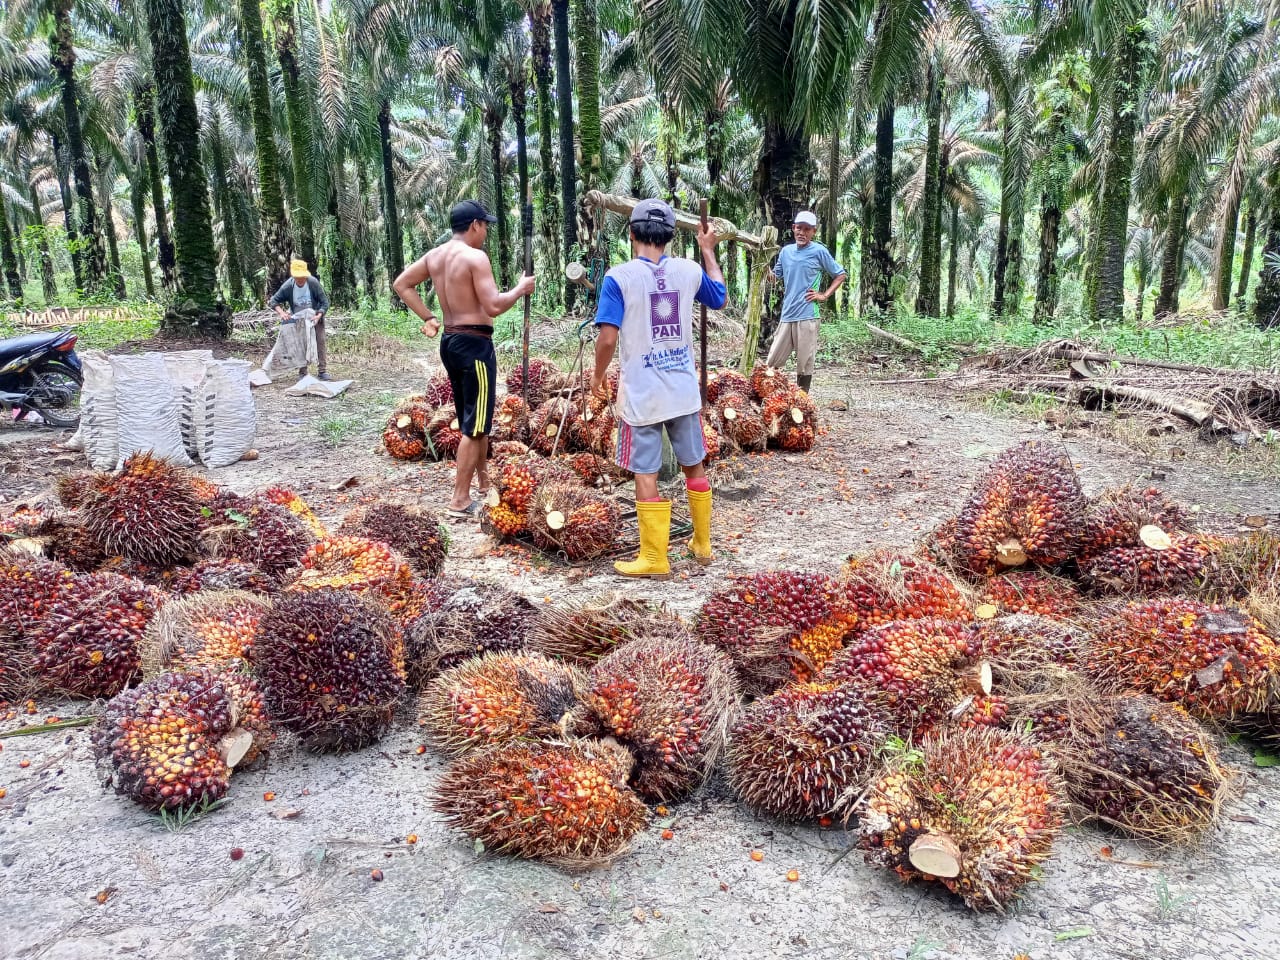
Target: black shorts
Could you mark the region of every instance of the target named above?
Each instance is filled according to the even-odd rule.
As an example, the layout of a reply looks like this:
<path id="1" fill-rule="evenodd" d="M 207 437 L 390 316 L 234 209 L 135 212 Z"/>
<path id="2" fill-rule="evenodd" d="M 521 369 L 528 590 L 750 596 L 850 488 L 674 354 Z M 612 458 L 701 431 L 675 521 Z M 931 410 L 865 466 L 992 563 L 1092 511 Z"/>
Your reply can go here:
<path id="1" fill-rule="evenodd" d="M 477 437 L 490 433 L 495 404 L 495 393 L 497 382 L 496 356 L 492 340 L 481 336 L 453 333 L 442 336 L 440 351 L 441 360 L 450 380 L 461 432 L 465 436 Z"/>

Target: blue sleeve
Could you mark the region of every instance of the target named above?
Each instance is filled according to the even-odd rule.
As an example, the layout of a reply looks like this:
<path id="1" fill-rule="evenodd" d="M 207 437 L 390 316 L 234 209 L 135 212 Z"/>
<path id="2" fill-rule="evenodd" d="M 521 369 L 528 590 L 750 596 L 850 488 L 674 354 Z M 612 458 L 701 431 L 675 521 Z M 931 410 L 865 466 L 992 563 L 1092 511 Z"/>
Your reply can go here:
<path id="1" fill-rule="evenodd" d="M 624 310 L 623 297 L 620 287 L 614 278 L 606 276 L 601 286 L 595 321 L 595 325 L 607 324 L 620 328 L 623 318 Z"/>
<path id="2" fill-rule="evenodd" d="M 288 288 L 294 281 L 288 280 L 283 284 L 273 296 L 268 303 L 268 308 L 287 303 L 292 307 L 292 297 Z"/>
<path id="3" fill-rule="evenodd" d="M 783 274 L 782 253 L 780 252 L 773 268 L 772 272 L 775 277 L 779 279 L 783 279 L 784 273 Z"/>
<path id="4" fill-rule="evenodd" d="M 823 253 L 823 268 L 830 276 L 835 277 L 846 273 L 846 270 L 835 260 L 830 251 L 824 248 Z"/>
<path id="5" fill-rule="evenodd" d="M 695 301 L 714 309 L 724 308 L 727 298 L 726 286 L 723 282 L 711 280 L 704 270 L 699 289 L 695 295 Z"/>

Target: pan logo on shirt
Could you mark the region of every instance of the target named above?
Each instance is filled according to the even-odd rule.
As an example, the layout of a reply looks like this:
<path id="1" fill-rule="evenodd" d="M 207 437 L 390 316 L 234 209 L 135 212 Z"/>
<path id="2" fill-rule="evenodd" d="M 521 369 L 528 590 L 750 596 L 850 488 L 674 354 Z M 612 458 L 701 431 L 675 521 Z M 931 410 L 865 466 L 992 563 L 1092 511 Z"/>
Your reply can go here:
<path id="1" fill-rule="evenodd" d="M 679 313 L 679 293 L 675 291 L 658 291 L 649 294 L 650 306 L 651 342 L 656 343 L 671 341 L 681 341 L 683 337 Z"/>

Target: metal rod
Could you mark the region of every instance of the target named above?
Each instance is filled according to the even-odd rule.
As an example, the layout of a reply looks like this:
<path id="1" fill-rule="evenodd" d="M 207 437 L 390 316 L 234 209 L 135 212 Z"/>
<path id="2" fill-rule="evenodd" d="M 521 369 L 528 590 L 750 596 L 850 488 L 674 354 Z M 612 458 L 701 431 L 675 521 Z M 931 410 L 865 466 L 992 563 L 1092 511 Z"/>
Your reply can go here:
<path id="1" fill-rule="evenodd" d="M 705 304 L 700 304 L 700 337 L 701 345 L 700 392 L 702 404 L 706 406 L 708 387 L 707 352 L 707 308 Z M 700 202 L 700 219 L 701 227 L 704 232 L 708 229 L 708 198 L 702 198 Z M 705 257 L 702 269 L 706 269 Z"/>

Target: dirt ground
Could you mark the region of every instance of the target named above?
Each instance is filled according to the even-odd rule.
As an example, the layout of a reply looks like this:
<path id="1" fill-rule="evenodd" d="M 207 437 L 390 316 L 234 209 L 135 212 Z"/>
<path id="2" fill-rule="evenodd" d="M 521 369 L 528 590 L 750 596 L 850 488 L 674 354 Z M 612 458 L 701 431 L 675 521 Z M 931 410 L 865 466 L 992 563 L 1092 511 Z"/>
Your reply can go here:
<path id="1" fill-rule="evenodd" d="M 1254 769 L 1242 747 L 1224 744 L 1242 783 L 1217 833 L 1199 850 L 1157 850 L 1090 830 L 1067 830 L 1044 874 L 1007 916 L 977 916 L 933 889 L 901 885 L 891 874 L 865 865 L 843 829 L 816 830 L 756 818 L 734 801 L 719 779 L 670 812 L 671 841 L 652 828 L 612 867 L 580 874 L 481 854 L 430 811 L 428 795 L 442 763 L 414 751 L 420 739 L 408 711 L 380 745 L 347 756 L 275 755 L 261 768 L 236 775 L 226 805 L 175 833 L 97 785 L 86 730 L 2 740 L 0 820 L 0 956 L 18 958 L 379 958 L 874 958 L 878 960 L 999 960 L 1016 957 L 1275 960 L 1280 931 L 1275 905 L 1280 889 L 1280 770 Z M 681 564 L 672 582 L 648 585 L 620 584 L 601 566 L 570 571 L 515 547 L 498 550 L 476 528 L 456 527 L 446 572 L 498 580 L 537 601 L 555 602 L 621 587 L 690 615 L 729 573 L 781 566 L 832 571 L 848 553 L 881 544 L 906 546 L 958 506 L 975 474 L 1000 450 L 1025 438 L 1047 435 L 1044 426 L 987 414 L 907 385 L 876 385 L 858 369 L 823 369 L 813 391 L 828 429 L 813 455 L 763 455 L 738 465 L 746 498 L 716 503 L 714 538 L 719 561 L 707 569 Z M 216 472 L 214 478 L 241 491 L 280 481 L 294 487 L 329 521 L 366 499 L 397 496 L 437 507 L 444 505 L 451 474 L 447 465 L 396 464 L 378 452 L 378 435 L 387 410 L 422 379 L 414 365 L 381 356 L 344 398 L 289 400 L 274 386 L 257 392 L 261 459 Z M 1151 462 L 1088 432 L 1060 432 L 1089 491 L 1121 481 L 1149 482 L 1194 505 L 1214 526 L 1232 530 L 1248 514 L 1280 523 L 1280 488 L 1272 481 L 1222 473 L 1201 461 Z M 0 509 L 47 491 L 52 475 L 81 465 L 44 430 L 0 429 Z M 75 716 L 82 704 L 40 702 L 37 715 Z"/>

